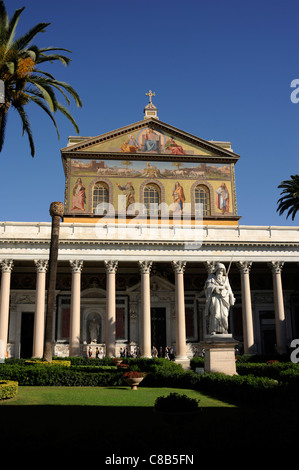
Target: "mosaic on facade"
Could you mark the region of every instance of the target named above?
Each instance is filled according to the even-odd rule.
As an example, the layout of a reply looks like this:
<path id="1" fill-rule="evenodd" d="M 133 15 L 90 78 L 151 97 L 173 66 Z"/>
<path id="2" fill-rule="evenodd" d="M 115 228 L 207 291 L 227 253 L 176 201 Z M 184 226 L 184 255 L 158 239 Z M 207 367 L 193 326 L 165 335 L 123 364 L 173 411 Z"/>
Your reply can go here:
<path id="1" fill-rule="evenodd" d="M 124 195 L 126 199 L 126 209 L 132 204 L 144 203 L 144 191 L 147 185 L 152 185 L 152 190 L 156 189 L 159 194 L 159 201 L 172 206 L 173 210 L 183 210 L 189 205 L 189 210 L 194 211 L 194 202 L 196 198 L 196 188 L 206 192 L 206 197 L 212 205 L 211 212 L 221 214 L 233 214 L 233 169 L 230 164 L 171 161 L 152 161 L 88 159 L 69 159 L 69 211 L 93 213 L 93 206 L 92 201 L 95 185 L 99 185 L 96 190 L 106 192 L 106 201 L 113 204 L 115 208 L 119 208 L 119 196 Z M 103 193 L 101 201 L 105 201 L 105 197 Z"/>
<path id="2" fill-rule="evenodd" d="M 203 148 L 190 143 L 183 139 L 172 135 L 169 133 L 165 133 L 160 130 L 153 129 L 149 127 L 147 127 L 140 130 L 136 130 L 119 137 L 114 137 L 106 141 L 101 142 L 92 146 L 92 150 L 96 152 L 127 153 L 148 153 L 166 155 L 207 155 L 211 154 Z"/>

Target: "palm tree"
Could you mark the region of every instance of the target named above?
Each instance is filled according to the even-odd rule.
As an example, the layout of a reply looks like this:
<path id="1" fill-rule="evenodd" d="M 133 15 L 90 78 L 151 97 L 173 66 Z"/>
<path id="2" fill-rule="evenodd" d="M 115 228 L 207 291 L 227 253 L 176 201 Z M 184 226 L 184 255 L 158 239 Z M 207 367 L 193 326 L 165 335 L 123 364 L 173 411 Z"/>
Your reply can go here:
<path id="1" fill-rule="evenodd" d="M 53 116 L 54 112 L 59 111 L 71 121 L 77 133 L 79 132 L 78 126 L 67 108 L 57 100 L 55 93 L 57 89 L 64 97 L 68 105 L 70 105 L 68 94 L 74 99 L 79 108 L 83 105 L 78 94 L 69 84 L 55 79 L 53 75 L 39 68 L 42 63 L 58 61 L 65 65 L 69 65 L 70 59 L 60 51 L 72 52 L 66 49 L 54 47 L 39 48 L 38 46 L 30 44 L 37 34 L 45 31 L 49 23 L 38 23 L 22 36 L 16 39 L 15 34 L 20 17 L 25 7 L 16 10 L 11 19 L 9 19 L 4 2 L 0 0 L 0 79 L 4 84 L 4 97 L 0 105 L 0 153 L 3 147 L 8 109 L 12 107 L 17 111 L 21 119 L 24 133 L 28 135 L 32 158 L 35 154 L 35 147 L 29 119 L 24 107 L 32 102 L 39 106 L 51 119 L 56 129 L 59 139 L 59 134 L 56 122 Z"/>
<path id="2" fill-rule="evenodd" d="M 299 175 L 291 175 L 291 179 L 289 180 L 282 181 L 278 188 L 284 189 L 281 193 L 281 197 L 278 201 L 278 206 L 277 211 L 279 211 L 279 215 L 281 215 L 286 211 L 288 211 L 286 217 L 287 219 L 291 215 L 293 221 L 296 214 L 299 209 Z"/>

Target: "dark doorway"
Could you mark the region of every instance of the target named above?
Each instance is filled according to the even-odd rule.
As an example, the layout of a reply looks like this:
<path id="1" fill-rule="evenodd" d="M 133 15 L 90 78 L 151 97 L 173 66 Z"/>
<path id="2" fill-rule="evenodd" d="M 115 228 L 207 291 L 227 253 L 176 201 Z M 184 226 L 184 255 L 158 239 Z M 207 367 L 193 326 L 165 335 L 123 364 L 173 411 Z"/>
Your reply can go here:
<path id="1" fill-rule="evenodd" d="M 21 328 L 21 346 L 20 357 L 23 358 L 30 358 L 32 357 L 33 345 L 33 339 L 34 317 L 34 313 L 29 313 L 25 312 L 27 313 L 22 313 Z"/>
<path id="2" fill-rule="evenodd" d="M 272 354 L 276 352 L 276 342 L 275 319 L 275 313 L 273 310 L 265 311 L 260 311 L 261 332 L 262 346 L 262 354 Z"/>
<path id="3" fill-rule="evenodd" d="M 275 354 L 276 352 L 276 333 L 274 328 L 270 329 L 266 329 L 262 330 L 263 349 L 263 353 L 266 354 Z"/>
<path id="4" fill-rule="evenodd" d="M 152 346 L 156 347 L 159 353 L 161 347 L 163 352 L 163 357 L 164 353 L 166 344 L 166 309 L 159 307 L 157 308 L 152 306 L 151 311 L 151 340 Z"/>

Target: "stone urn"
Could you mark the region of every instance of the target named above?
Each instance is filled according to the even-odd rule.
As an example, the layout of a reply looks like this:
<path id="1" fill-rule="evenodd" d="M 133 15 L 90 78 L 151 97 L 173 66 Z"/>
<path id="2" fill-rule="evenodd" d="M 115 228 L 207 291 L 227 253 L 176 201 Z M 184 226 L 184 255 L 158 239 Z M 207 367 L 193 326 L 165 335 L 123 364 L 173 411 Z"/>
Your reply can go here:
<path id="1" fill-rule="evenodd" d="M 113 361 L 113 363 L 117 366 L 121 364 L 122 363 L 122 359 L 120 358 L 114 358 Z"/>
<path id="2" fill-rule="evenodd" d="M 138 385 L 141 383 L 144 378 L 145 374 L 138 372 L 132 372 L 132 371 L 124 374 L 124 379 L 126 383 L 130 386 L 132 390 L 137 390 Z"/>

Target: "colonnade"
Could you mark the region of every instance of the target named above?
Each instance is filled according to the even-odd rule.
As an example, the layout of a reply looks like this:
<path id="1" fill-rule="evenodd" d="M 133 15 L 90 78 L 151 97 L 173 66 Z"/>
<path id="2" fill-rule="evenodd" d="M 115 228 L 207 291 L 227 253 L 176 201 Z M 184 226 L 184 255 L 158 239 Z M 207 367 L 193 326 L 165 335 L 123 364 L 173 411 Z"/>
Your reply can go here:
<path id="1" fill-rule="evenodd" d="M 37 274 L 33 342 L 33 357 L 43 357 L 45 314 L 46 276 L 48 264 L 47 260 L 34 260 Z M 185 308 L 184 295 L 184 273 L 186 265 L 186 261 L 172 261 L 172 265 L 175 275 L 175 305 L 176 327 L 176 359 L 181 360 L 187 359 L 186 352 Z M 80 324 L 81 274 L 83 266 L 83 260 L 70 260 L 72 275 L 69 343 L 70 355 L 76 356 L 80 354 Z M 141 278 L 141 333 L 140 344 L 142 357 L 151 357 L 151 319 L 150 296 L 150 273 L 152 265 L 152 261 L 138 261 Z M 115 322 L 116 288 L 115 278 L 119 262 L 111 260 L 104 260 L 107 278 L 106 289 L 106 311 L 105 332 L 106 354 L 111 357 L 115 355 Z M 255 353 L 250 282 L 250 270 L 253 262 L 245 261 L 236 262 L 239 269 L 241 278 L 242 308 L 243 321 L 244 353 Z M 284 310 L 283 293 L 281 274 L 284 263 L 279 261 L 272 261 L 267 264 L 272 269 L 277 347 L 279 353 L 286 352 L 285 314 Z M 13 269 L 13 259 L 0 260 L 1 273 L 0 308 L 0 354 L 6 355 L 8 332 L 11 276 Z M 212 266 L 211 262 L 206 264 L 207 269 Z"/>

